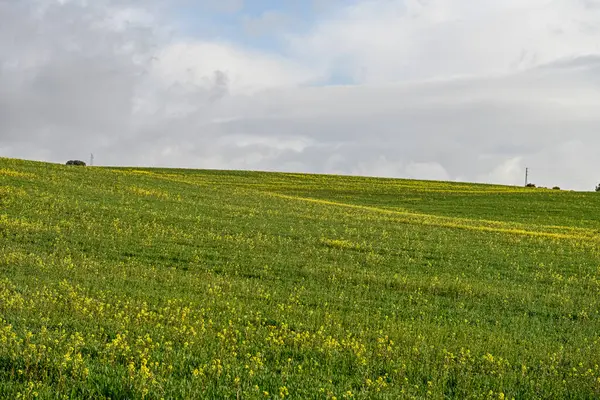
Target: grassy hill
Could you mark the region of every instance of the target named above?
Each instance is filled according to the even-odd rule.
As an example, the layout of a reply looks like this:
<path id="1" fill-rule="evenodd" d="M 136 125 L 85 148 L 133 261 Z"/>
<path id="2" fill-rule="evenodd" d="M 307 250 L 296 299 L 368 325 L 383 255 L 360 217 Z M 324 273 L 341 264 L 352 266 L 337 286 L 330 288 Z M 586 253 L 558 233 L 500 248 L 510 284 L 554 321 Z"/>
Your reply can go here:
<path id="1" fill-rule="evenodd" d="M 420 398 L 445 399 L 599 398 L 600 392 L 600 200 L 599 194 L 482 185 L 334 176 L 250 172 L 80 167 L 0 159 L 0 398 L 100 398 L 379 399 Z"/>

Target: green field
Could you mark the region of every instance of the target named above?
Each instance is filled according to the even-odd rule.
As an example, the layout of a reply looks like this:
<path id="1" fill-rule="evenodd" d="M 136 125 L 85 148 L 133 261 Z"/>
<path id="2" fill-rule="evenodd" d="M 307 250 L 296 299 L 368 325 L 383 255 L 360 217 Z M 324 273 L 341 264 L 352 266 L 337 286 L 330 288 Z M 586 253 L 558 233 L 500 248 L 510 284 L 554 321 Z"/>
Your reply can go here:
<path id="1" fill-rule="evenodd" d="M 226 171 L 77 167 L 0 158 L 0 398 L 196 399 L 201 398 L 263 399 L 401 399 L 405 398 L 458 399 L 600 398 L 600 194 L 471 184 L 314 175 Z"/>

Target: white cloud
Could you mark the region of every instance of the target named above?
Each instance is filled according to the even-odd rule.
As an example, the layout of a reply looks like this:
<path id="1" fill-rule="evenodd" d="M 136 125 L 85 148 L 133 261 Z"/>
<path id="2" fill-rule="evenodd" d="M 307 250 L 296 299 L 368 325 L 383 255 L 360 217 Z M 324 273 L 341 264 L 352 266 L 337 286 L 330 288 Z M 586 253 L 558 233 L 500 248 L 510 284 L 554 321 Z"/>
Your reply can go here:
<path id="1" fill-rule="evenodd" d="M 169 84 L 179 83 L 193 87 L 193 85 L 206 85 L 216 71 L 221 72 L 226 79 L 229 88 L 233 95 L 276 87 L 295 86 L 313 79 L 313 72 L 299 66 L 279 56 L 265 54 L 249 50 L 245 50 L 228 43 L 191 40 L 172 43 L 163 48 L 157 55 L 158 60 L 154 65 L 152 73 L 163 82 Z"/>
<path id="2" fill-rule="evenodd" d="M 404 157 L 399 157 L 401 160 L 388 159 L 388 156 L 379 156 L 378 158 L 365 162 L 361 162 L 356 168 L 351 171 L 353 174 L 365 176 L 386 177 L 396 178 L 399 177 L 410 179 L 438 180 L 443 181 L 452 179 L 442 165 L 435 162 L 409 162 L 403 161 Z"/>
<path id="3" fill-rule="evenodd" d="M 313 60 L 316 66 L 334 71 L 342 70 L 345 75 L 351 74 L 357 82 L 375 83 L 467 75 L 487 75 L 525 69 L 553 61 L 558 58 L 600 52 L 600 29 L 597 24 L 600 19 L 600 7 L 593 7 L 591 1 L 579 0 L 559 0 L 485 1 L 459 0 L 453 1 L 439 0 L 419 1 L 370 0 L 344 7 L 340 12 L 321 21 L 308 34 L 289 37 L 290 45 L 297 56 Z"/>
<path id="4" fill-rule="evenodd" d="M 526 167 L 523 164 L 522 157 L 514 157 L 507 159 L 487 173 L 478 177 L 477 181 L 482 182 L 495 182 L 499 184 L 504 184 L 513 185 L 521 180 L 524 184 L 524 172 Z"/>
<path id="5" fill-rule="evenodd" d="M 413 179 L 422 179 L 435 180 L 446 181 L 451 179 L 445 168 L 438 163 L 434 162 L 428 162 L 424 163 L 410 163 L 406 168 L 406 177 Z"/>

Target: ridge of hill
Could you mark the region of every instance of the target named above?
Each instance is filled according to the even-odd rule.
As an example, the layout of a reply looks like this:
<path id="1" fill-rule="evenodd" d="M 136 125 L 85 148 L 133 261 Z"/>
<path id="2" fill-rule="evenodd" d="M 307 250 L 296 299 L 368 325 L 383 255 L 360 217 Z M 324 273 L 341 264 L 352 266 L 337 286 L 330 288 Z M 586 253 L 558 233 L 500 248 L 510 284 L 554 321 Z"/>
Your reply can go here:
<path id="1" fill-rule="evenodd" d="M 600 219 L 600 197 L 597 193 L 573 192 L 477 184 L 289 173 L 143 168 L 78 167 L 0 158 L 0 398 L 53 398 L 338 398 L 591 398 L 600 396 Z"/>

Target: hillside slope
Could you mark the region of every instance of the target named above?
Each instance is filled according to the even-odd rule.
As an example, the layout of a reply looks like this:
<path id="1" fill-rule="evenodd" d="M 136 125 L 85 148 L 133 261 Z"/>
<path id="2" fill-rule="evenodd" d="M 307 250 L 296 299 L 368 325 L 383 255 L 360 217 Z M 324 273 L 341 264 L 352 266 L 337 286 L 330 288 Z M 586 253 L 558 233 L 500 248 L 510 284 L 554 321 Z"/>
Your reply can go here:
<path id="1" fill-rule="evenodd" d="M 592 398 L 600 396 L 600 194 L 496 186 L 335 176 L 225 171 L 73 167 L 0 158 L 0 397 L 71 398 L 434 398 Z"/>

